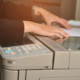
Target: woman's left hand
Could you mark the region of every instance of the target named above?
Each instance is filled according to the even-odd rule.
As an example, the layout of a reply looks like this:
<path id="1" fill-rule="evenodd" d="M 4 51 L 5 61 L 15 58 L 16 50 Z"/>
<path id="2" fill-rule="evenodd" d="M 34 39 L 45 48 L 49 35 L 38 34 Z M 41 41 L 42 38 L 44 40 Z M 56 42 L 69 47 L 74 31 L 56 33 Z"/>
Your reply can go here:
<path id="1" fill-rule="evenodd" d="M 55 15 L 42 8 L 37 7 L 36 10 L 36 15 L 38 15 L 42 16 L 43 20 L 45 21 L 47 25 L 51 25 L 52 22 L 59 24 L 60 26 L 67 29 L 71 29 L 70 25 L 68 24 L 67 20 L 66 20 Z"/>

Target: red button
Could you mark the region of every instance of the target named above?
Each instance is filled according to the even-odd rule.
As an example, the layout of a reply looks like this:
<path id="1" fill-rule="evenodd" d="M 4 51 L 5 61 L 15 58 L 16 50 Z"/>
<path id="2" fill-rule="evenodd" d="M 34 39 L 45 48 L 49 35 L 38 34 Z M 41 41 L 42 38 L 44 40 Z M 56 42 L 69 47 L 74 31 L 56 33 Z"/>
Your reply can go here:
<path id="1" fill-rule="evenodd" d="M 11 55 L 16 54 L 15 52 L 12 52 L 10 53 Z"/>

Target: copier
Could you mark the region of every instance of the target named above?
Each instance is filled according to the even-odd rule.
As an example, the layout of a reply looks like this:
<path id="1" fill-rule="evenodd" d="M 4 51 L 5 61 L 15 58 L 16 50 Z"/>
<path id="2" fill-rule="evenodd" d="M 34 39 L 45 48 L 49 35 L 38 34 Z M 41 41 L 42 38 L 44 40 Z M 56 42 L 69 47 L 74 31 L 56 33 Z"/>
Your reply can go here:
<path id="1" fill-rule="evenodd" d="M 62 39 L 45 37 L 29 34 L 24 34 L 24 37 L 23 42 L 19 43 L 15 43 L 5 44 L 1 44 L 0 49 L 0 74 L 1 78 L 0 80 L 80 80 L 80 37 L 74 37 L 64 38 Z"/>

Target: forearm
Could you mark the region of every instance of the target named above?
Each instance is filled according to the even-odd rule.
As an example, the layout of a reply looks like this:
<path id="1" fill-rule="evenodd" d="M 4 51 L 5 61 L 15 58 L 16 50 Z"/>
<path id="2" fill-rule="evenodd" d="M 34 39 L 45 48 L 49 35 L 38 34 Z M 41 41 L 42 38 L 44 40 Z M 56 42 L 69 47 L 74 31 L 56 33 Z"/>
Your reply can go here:
<path id="1" fill-rule="evenodd" d="M 33 33 L 37 31 L 38 27 L 41 27 L 42 25 L 34 22 L 28 21 L 23 21 L 24 25 L 24 33 L 30 32 Z"/>
<path id="2" fill-rule="evenodd" d="M 50 12 L 40 7 L 36 7 L 35 10 L 35 15 L 38 16 L 42 16 L 43 17 L 46 13 L 50 13 Z"/>
<path id="3" fill-rule="evenodd" d="M 33 22 L 27 21 L 23 21 L 24 25 L 24 33 L 31 32 L 32 32 L 32 29 L 34 25 Z"/>

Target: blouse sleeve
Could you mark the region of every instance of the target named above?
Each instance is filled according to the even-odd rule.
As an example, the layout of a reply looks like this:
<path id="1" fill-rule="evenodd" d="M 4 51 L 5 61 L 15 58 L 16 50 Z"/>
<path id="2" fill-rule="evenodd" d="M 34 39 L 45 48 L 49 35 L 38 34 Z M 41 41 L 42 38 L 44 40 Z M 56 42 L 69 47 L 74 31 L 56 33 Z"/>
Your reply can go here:
<path id="1" fill-rule="evenodd" d="M 0 42 L 21 42 L 23 38 L 24 30 L 24 25 L 22 21 L 16 20 L 2 19 L 0 17 Z"/>

